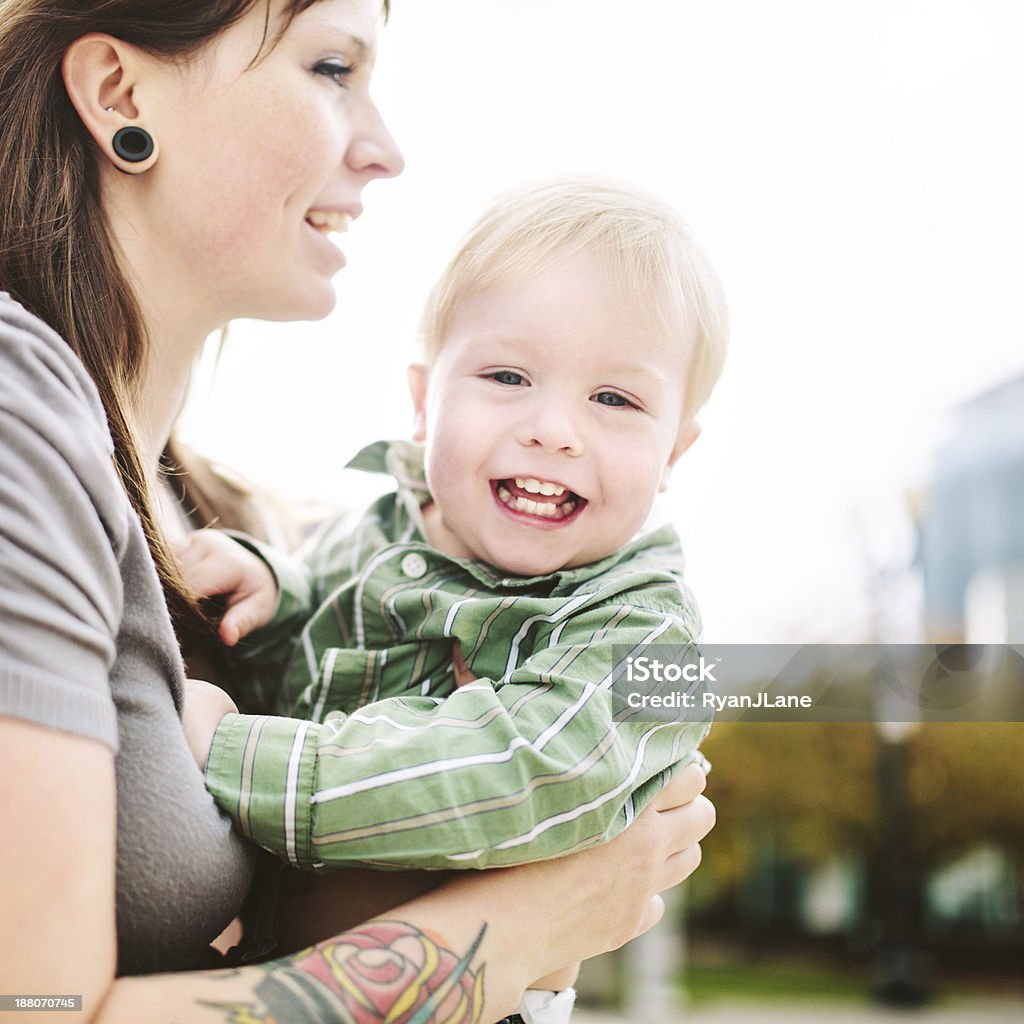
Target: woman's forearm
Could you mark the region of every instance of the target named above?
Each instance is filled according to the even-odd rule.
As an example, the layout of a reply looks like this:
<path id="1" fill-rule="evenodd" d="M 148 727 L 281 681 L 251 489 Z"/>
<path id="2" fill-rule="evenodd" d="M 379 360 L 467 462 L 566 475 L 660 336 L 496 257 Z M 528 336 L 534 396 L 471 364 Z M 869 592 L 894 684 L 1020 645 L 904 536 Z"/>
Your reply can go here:
<path id="1" fill-rule="evenodd" d="M 429 1024 L 438 1019 L 463 1024 L 496 1020 L 513 1009 L 528 981 L 521 942 L 508 942 L 518 929 L 507 917 L 496 930 L 480 919 L 457 921 L 456 916 L 471 909 L 474 897 L 467 901 L 455 899 L 461 910 L 454 910 L 450 898 L 442 907 L 409 904 L 393 917 L 377 919 L 290 956 L 261 965 L 184 974 L 118 979 L 95 1020 L 96 1024 L 135 1024 L 140 1020 L 181 1024 L 345 1024 L 387 1018 L 409 1024 Z M 443 936 L 434 930 L 442 916 L 449 931 Z M 501 965 L 486 971 L 487 962 Z"/>

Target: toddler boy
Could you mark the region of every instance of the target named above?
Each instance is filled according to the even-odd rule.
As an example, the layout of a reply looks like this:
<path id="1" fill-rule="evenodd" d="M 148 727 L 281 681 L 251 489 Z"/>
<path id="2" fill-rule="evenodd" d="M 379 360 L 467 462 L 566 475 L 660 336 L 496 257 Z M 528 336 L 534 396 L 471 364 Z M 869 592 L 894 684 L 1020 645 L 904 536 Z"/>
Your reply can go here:
<path id="1" fill-rule="evenodd" d="M 617 661 L 651 644 L 685 648 L 699 640 L 699 615 L 682 578 L 683 560 L 674 529 L 637 535 L 674 465 L 700 431 L 693 419 L 719 376 L 727 340 L 726 311 L 717 279 L 674 210 L 630 187 L 611 182 L 570 180 L 526 187 L 501 198 L 472 229 L 430 296 L 423 322 L 426 362 L 409 370 L 416 420 L 415 443 L 377 443 L 359 453 L 350 466 L 393 475 L 398 490 L 378 500 L 358 524 L 330 523 L 301 563 L 251 542 L 197 533 L 182 558 L 196 591 L 228 594 L 220 636 L 242 654 L 260 681 L 276 689 L 275 710 L 291 719 L 228 715 L 217 730 L 207 763 L 207 786 L 245 835 L 300 868 L 354 863 L 423 868 L 482 868 L 559 856 L 614 837 L 663 785 L 673 767 L 695 758 L 708 723 L 616 720 L 610 686 Z"/>

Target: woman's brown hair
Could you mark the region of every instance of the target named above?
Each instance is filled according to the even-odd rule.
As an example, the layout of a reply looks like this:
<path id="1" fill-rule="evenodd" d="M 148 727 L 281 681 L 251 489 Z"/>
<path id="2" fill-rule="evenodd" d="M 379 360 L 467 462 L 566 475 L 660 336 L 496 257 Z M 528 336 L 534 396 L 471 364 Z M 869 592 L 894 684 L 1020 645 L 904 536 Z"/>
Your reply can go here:
<path id="1" fill-rule="evenodd" d="M 120 479 L 142 523 L 174 619 L 179 626 L 196 621 L 197 611 L 185 588 L 175 562 L 157 526 L 148 475 L 140 457 L 132 425 L 132 402 L 147 356 L 147 338 L 139 304 L 117 259 L 100 202 L 99 161 L 105 159 L 79 118 L 65 90 L 61 69 L 63 54 L 74 40 L 90 32 L 106 33 L 156 55 L 185 61 L 260 2 L 266 3 L 265 43 L 271 45 L 271 0 L 37 0 L 0 0 L 0 286 L 60 334 L 78 355 L 95 382 L 107 414 Z M 318 0 L 283 0 L 284 25 Z"/>

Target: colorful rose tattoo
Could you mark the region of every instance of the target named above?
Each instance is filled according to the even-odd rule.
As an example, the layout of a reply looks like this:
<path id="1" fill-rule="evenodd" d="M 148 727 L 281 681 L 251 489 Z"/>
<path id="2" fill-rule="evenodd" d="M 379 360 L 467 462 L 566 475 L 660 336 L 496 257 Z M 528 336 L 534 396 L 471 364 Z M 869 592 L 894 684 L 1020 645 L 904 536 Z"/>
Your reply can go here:
<path id="1" fill-rule="evenodd" d="M 263 1002 L 262 1012 L 251 1005 L 206 1003 L 227 1011 L 230 1024 L 321 1024 L 333 1020 L 341 1024 L 479 1024 L 484 1000 L 484 968 L 474 973 L 470 968 L 487 928 L 483 926 L 468 951 L 461 958 L 418 929 L 401 922 L 379 921 L 346 932 L 340 939 L 324 942 L 264 968 L 268 973 L 254 985 L 254 993 Z"/>

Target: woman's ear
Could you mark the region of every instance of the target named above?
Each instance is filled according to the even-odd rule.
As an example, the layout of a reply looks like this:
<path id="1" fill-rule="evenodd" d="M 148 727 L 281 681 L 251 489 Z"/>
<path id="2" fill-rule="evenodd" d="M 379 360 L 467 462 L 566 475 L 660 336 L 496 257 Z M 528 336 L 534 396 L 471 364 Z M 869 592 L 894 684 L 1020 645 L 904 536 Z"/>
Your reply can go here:
<path id="1" fill-rule="evenodd" d="M 409 366 L 407 373 L 408 384 L 414 407 L 414 427 L 413 440 L 420 442 L 426 441 L 426 406 L 429 374 L 428 367 L 424 364 L 417 363 Z"/>
<path id="2" fill-rule="evenodd" d="M 139 104 L 140 78 L 145 73 L 146 57 L 135 47 L 104 33 L 90 33 L 75 40 L 66 50 L 62 62 L 62 75 L 67 93 L 85 127 L 112 165 L 121 171 L 139 173 L 152 167 L 158 157 L 158 148 L 154 137 L 152 152 L 143 159 L 126 159 L 115 151 L 114 136 L 123 128 L 141 128 L 152 137 Z"/>
<path id="3" fill-rule="evenodd" d="M 700 425 L 693 419 L 685 419 L 681 425 L 676 442 L 663 470 L 658 490 L 664 493 L 667 489 L 672 469 L 678 460 L 700 435 L 701 429 Z"/>

